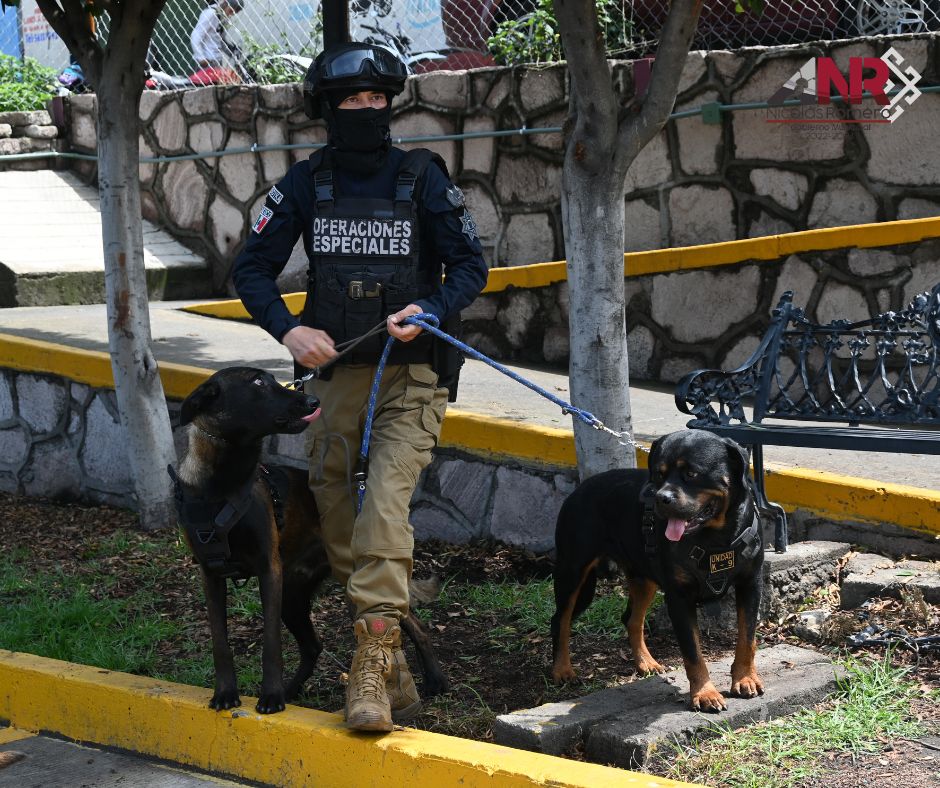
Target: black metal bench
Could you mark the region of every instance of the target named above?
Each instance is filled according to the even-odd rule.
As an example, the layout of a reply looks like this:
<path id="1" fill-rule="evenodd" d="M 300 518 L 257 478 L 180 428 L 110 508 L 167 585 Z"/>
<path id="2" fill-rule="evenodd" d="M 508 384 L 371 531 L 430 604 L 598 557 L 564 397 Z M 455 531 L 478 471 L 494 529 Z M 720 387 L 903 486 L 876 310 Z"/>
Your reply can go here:
<path id="1" fill-rule="evenodd" d="M 699 370 L 686 375 L 676 387 L 675 402 L 680 411 L 695 416 L 687 425 L 728 437 L 749 448 L 753 462 L 758 508 L 776 521 L 775 547 L 778 552 L 787 551 L 787 517 L 782 507 L 767 500 L 764 483 L 763 445 L 940 455 L 940 381 L 938 377 L 938 350 L 940 346 L 940 284 L 913 299 L 908 308 L 856 323 L 840 320 L 824 325 L 814 324 L 792 302 L 793 292 L 785 292 L 773 313 L 772 323 L 751 358 L 733 371 Z M 811 422 L 807 424 L 765 423 L 766 419 Z M 812 422 L 842 423 L 847 426 L 818 426 Z"/>

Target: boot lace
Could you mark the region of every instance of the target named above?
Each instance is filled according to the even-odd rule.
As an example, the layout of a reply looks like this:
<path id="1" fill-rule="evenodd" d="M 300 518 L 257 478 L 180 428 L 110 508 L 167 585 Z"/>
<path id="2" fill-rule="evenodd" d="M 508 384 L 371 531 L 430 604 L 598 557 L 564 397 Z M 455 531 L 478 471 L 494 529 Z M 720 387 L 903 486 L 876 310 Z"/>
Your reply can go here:
<path id="1" fill-rule="evenodd" d="M 385 677 L 391 669 L 391 656 L 392 638 L 387 636 L 382 638 L 371 638 L 361 645 L 359 653 L 360 659 L 354 697 L 376 699 L 385 691 Z"/>

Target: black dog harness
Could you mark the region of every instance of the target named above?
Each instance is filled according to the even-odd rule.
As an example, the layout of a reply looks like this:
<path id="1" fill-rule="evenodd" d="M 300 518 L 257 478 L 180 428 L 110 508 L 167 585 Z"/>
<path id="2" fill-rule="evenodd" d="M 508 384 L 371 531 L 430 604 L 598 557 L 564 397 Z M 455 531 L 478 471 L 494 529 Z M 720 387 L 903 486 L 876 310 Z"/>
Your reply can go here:
<path id="1" fill-rule="evenodd" d="M 727 591 L 731 573 L 738 559 L 744 561 L 752 559 L 761 548 L 761 524 L 758 512 L 752 501 L 753 515 L 752 523 L 733 540 L 727 549 L 716 552 L 708 552 L 699 545 L 694 545 L 686 552 L 690 562 L 687 567 L 699 584 L 700 596 L 705 597 L 720 597 Z M 656 521 L 654 510 L 654 495 L 652 487 L 648 485 L 641 491 L 640 499 L 644 505 L 643 522 L 642 526 L 647 557 L 652 557 L 657 554 Z"/>
<path id="2" fill-rule="evenodd" d="M 197 561 L 211 574 L 225 578 L 246 579 L 252 574 L 248 566 L 242 562 L 232 560 L 229 537 L 232 528 L 244 518 L 252 504 L 255 478 L 251 478 L 242 488 L 233 495 L 222 499 L 209 499 L 190 494 L 171 464 L 166 467 L 174 486 L 174 496 L 179 526 L 185 530 Z M 277 530 L 281 532 L 283 525 L 283 502 L 288 496 L 289 479 L 282 470 L 259 465 L 257 478 L 265 482 L 272 500 Z"/>

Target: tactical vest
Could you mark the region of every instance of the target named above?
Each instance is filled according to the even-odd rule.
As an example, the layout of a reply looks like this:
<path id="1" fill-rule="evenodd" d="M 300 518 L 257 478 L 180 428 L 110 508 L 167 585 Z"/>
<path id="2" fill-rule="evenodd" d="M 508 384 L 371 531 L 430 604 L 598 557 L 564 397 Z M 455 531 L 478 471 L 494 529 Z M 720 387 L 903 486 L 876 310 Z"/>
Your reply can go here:
<path id="1" fill-rule="evenodd" d="M 419 299 L 429 296 L 441 286 L 441 270 L 422 269 L 420 262 L 420 232 L 415 194 L 416 184 L 435 154 L 425 148 L 406 153 L 397 171 L 393 198 L 350 198 L 336 195 L 328 156 L 318 151 L 310 157 L 315 189 L 315 207 L 311 237 L 311 263 L 308 275 L 308 292 L 301 323 L 325 331 L 338 344 L 360 337 L 387 317 Z M 433 337 L 425 333 L 408 343 L 395 342 L 388 360 L 392 364 L 433 362 Z M 364 341 L 338 363 L 376 363 L 384 346 L 387 335 L 380 334 Z"/>

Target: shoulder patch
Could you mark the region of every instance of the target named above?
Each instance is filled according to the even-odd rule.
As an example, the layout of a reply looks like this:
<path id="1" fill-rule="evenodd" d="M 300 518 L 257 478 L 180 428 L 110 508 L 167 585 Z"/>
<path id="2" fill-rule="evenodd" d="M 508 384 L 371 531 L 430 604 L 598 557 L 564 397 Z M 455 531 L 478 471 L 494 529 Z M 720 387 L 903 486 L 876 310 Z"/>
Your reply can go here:
<path id="1" fill-rule="evenodd" d="M 479 237 L 477 227 L 473 218 L 469 211 L 465 208 L 460 218 L 462 226 L 462 232 L 471 240 L 477 239 Z"/>
<path id="2" fill-rule="evenodd" d="M 464 205 L 465 201 L 464 195 L 461 189 L 454 184 L 450 184 L 446 190 L 446 197 L 448 201 L 454 208 L 458 208 Z"/>
<path id="3" fill-rule="evenodd" d="M 284 197 L 283 193 L 278 190 L 276 186 L 272 186 L 271 190 L 269 191 L 268 196 L 276 205 L 280 205 Z"/>
<path id="4" fill-rule="evenodd" d="M 257 234 L 261 234 L 267 224 L 274 214 L 272 210 L 265 206 L 263 206 L 252 228 L 253 232 Z"/>

